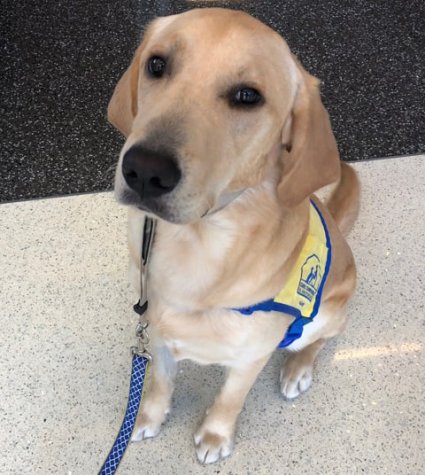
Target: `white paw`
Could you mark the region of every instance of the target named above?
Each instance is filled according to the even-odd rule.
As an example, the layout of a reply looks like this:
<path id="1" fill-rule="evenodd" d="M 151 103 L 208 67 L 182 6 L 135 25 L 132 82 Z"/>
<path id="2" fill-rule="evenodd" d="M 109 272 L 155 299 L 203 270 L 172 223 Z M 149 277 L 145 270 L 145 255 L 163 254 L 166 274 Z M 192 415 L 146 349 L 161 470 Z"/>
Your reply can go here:
<path id="1" fill-rule="evenodd" d="M 218 461 L 230 455 L 233 448 L 233 437 L 220 435 L 216 433 L 210 432 L 208 430 L 201 428 L 194 436 L 198 461 L 203 464 L 210 464 Z"/>
<path id="2" fill-rule="evenodd" d="M 297 397 L 302 393 L 308 390 L 311 385 L 312 381 L 312 367 L 304 367 L 293 368 L 283 367 L 281 371 L 280 378 L 280 386 L 281 392 L 284 397 L 288 399 L 293 399 Z"/>
<path id="3" fill-rule="evenodd" d="M 146 439 L 155 437 L 159 434 L 161 427 L 161 422 L 157 423 L 154 422 L 149 418 L 142 415 L 136 423 L 133 433 L 131 437 L 131 442 L 138 442 Z"/>

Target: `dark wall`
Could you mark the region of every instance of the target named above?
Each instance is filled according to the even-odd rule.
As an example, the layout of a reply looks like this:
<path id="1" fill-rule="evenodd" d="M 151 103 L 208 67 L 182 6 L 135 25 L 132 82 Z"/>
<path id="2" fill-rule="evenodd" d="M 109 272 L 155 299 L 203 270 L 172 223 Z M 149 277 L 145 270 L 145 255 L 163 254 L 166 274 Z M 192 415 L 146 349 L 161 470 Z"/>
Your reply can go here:
<path id="1" fill-rule="evenodd" d="M 425 12 L 423 0 L 385 0 L 366 1 L 302 0 L 275 1 L 271 0 L 218 2 L 109 0 L 64 0 L 24 1 L 1 0 L 1 70 L 0 133 L 2 143 L 0 159 L 0 201 L 108 189 L 112 180 L 112 168 L 123 140 L 106 122 L 106 107 L 116 81 L 127 65 L 138 42 L 144 25 L 155 16 L 179 12 L 195 6 L 228 6 L 248 11 L 281 33 L 309 71 L 321 78 L 323 99 L 329 110 L 343 160 L 355 160 L 425 152 L 424 114 L 425 96 L 424 90 Z"/>

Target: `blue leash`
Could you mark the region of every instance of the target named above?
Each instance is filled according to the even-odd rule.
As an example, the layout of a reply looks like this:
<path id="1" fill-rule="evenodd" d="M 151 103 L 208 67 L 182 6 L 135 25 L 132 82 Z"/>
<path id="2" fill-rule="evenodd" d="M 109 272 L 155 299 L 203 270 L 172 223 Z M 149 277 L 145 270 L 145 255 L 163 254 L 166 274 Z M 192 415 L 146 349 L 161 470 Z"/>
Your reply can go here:
<path id="1" fill-rule="evenodd" d="M 146 357 L 134 353 L 132 363 L 132 371 L 129 392 L 129 396 L 125 415 L 116 439 L 98 475 L 110 475 L 115 473 L 123 457 L 128 445 L 134 427 L 140 404 L 146 371 L 150 360 Z"/>
<path id="2" fill-rule="evenodd" d="M 142 398 L 144 382 L 149 363 L 152 361 L 152 357 L 145 347 L 149 344 L 149 336 L 147 331 L 148 323 L 144 316 L 148 306 L 147 293 L 147 265 L 151 250 L 156 226 L 156 222 L 153 218 L 146 217 L 144 222 L 143 237 L 141 248 L 140 279 L 140 299 L 138 303 L 134 305 L 133 309 L 139 316 L 139 322 L 136 328 L 137 346 L 132 347 L 133 360 L 128 402 L 125 415 L 116 439 L 102 467 L 99 472 L 99 475 L 110 475 L 115 473 L 121 461 L 128 446 L 134 427 L 140 404 Z"/>

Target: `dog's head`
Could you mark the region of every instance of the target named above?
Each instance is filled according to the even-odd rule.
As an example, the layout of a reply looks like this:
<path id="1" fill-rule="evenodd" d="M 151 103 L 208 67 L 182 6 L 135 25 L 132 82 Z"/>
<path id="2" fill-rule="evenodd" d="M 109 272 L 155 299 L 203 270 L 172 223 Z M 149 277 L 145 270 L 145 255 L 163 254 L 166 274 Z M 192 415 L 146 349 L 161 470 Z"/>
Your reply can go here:
<path id="1" fill-rule="evenodd" d="M 131 64 L 118 83 L 108 108 L 108 118 L 127 138 L 120 156 L 115 181 L 115 193 L 120 202 L 139 207 L 171 222 L 184 223 L 195 221 L 224 205 L 243 190 L 260 185 L 267 180 L 273 183 L 284 207 L 295 206 L 317 189 L 337 179 L 339 172 L 339 156 L 327 114 L 320 100 L 318 81 L 307 73 L 291 54 L 285 42 L 278 34 L 257 20 L 241 12 L 219 9 L 201 9 L 155 20 L 148 28 Z"/>

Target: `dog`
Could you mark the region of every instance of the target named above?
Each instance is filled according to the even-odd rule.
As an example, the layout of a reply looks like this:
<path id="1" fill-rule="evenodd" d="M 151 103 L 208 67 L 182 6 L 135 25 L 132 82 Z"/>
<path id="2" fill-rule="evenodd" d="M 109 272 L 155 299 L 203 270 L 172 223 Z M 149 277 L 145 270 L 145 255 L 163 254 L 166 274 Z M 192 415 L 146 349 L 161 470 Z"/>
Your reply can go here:
<path id="1" fill-rule="evenodd" d="M 197 458 L 201 463 L 210 464 L 232 454 L 236 422 L 250 388 L 276 348 L 281 345 L 290 351 L 280 375 L 280 391 L 285 398 L 294 398 L 311 387 L 313 362 L 326 340 L 339 334 L 345 328 L 347 303 L 355 291 L 356 277 L 354 258 L 344 237 L 355 222 L 359 205 L 359 183 L 353 168 L 341 162 L 327 112 L 321 102 L 318 80 L 305 71 L 280 35 L 256 19 L 241 11 L 205 8 L 154 20 L 148 27 L 130 65 L 117 84 L 108 107 L 108 119 L 126 138 L 116 170 L 115 193 L 118 202 L 129 206 L 129 243 L 132 276 L 138 289 L 141 235 L 146 214 L 159 219 L 148 269 L 149 320 L 153 358 L 151 381 L 131 440 L 136 441 L 157 436 L 168 412 L 178 361 L 189 359 L 201 364 L 219 364 L 227 368 L 227 379 L 194 436 Z M 337 185 L 325 207 L 313 193 L 332 182 Z"/>

